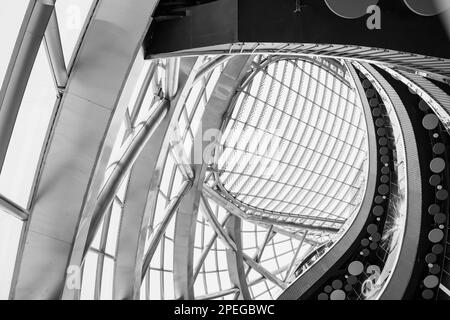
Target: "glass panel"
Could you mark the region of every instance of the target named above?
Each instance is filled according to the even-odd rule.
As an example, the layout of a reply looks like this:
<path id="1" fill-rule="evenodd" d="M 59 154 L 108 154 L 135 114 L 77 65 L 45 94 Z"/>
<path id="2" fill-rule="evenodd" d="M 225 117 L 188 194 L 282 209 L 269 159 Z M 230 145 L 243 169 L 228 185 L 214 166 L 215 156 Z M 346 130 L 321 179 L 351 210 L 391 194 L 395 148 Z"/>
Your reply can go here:
<path id="1" fill-rule="evenodd" d="M 92 4 L 92 0 L 65 0 L 63 1 L 56 1 L 55 7 L 59 26 L 64 56 L 67 66 L 69 63 L 81 31 Z"/>
<path id="2" fill-rule="evenodd" d="M 26 208 L 44 142 L 55 104 L 56 93 L 50 68 L 46 55 L 45 49 L 42 43 L 24 95 L 11 140 L 0 179 L 0 193 Z"/>
<path id="3" fill-rule="evenodd" d="M 15 0 L 13 1 L 2 1 L 2 8 L 0 11 L 0 38 L 2 41 L 2 48 L 0 51 L 0 83 L 2 83 L 9 63 L 23 19 L 25 13 L 29 2 L 29 0 Z"/>

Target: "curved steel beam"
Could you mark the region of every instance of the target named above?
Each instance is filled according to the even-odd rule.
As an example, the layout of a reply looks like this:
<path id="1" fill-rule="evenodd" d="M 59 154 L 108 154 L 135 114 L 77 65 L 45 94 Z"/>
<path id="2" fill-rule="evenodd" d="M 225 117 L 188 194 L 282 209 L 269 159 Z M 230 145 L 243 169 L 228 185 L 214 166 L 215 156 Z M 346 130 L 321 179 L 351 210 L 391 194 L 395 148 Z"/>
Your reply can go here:
<path id="1" fill-rule="evenodd" d="M 121 184 L 147 143 L 166 115 L 169 107 L 169 101 L 163 99 L 155 105 L 155 110 L 144 125 L 138 131 L 113 169 L 113 170 L 99 194 L 88 225 L 80 225 L 76 241 L 85 241 L 84 248 L 83 259 L 88 251 L 97 232 L 106 211 L 110 207 L 117 192 Z M 85 240 L 80 239 L 86 236 Z"/>
<path id="2" fill-rule="evenodd" d="M 272 225 L 282 227 L 288 227 L 294 229 L 305 230 L 305 229 L 309 230 L 324 231 L 332 233 L 336 233 L 341 229 L 337 228 L 317 226 L 300 223 L 286 221 L 280 220 L 274 218 L 263 216 L 250 215 L 245 212 L 240 208 L 240 204 L 234 204 L 235 201 L 231 201 L 223 196 L 218 192 L 205 184 L 203 188 L 206 196 L 214 201 L 234 215 L 235 215 L 245 220 L 255 223 L 262 223 L 266 225 Z"/>
<path id="3" fill-rule="evenodd" d="M 418 149 L 413 128 L 404 104 L 394 89 L 382 75 L 371 66 L 366 63 L 361 71 L 366 75 L 368 79 L 383 91 L 382 94 L 392 102 L 402 131 L 402 136 L 405 137 L 404 149 L 406 166 L 407 189 L 406 193 L 407 199 L 407 216 L 406 223 L 402 239 L 400 252 L 398 254 L 394 268 L 391 270 L 389 279 L 379 299 L 384 300 L 401 300 L 407 288 L 414 268 L 419 240 L 419 236 L 421 228 L 422 200 L 421 174 Z"/>
<path id="4" fill-rule="evenodd" d="M 225 226 L 225 236 L 229 238 L 229 240 L 226 238 L 222 241 L 229 244 L 226 250 L 227 265 L 231 283 L 239 289 L 239 295 L 236 297 L 241 300 L 250 300 L 251 298 L 246 276 L 242 246 L 242 220 L 234 215 Z"/>
<path id="5" fill-rule="evenodd" d="M 235 94 L 237 87 L 250 69 L 250 65 L 253 58 L 250 56 L 242 55 L 231 58 L 220 76 L 205 107 L 204 113 L 201 119 L 199 129 L 194 138 L 193 151 L 195 164 L 193 166 L 195 174 L 193 187 L 183 200 L 176 217 L 174 243 L 174 267 L 175 297 L 182 299 L 194 299 L 193 280 L 193 252 L 198 211 L 200 199 L 208 164 L 203 156 L 206 149 L 210 145 L 210 140 L 204 141 L 203 134 L 212 129 L 216 130 L 220 128 L 223 116 L 225 115 Z"/>
<path id="6" fill-rule="evenodd" d="M 449 134 L 450 132 L 450 96 L 430 81 L 424 77 L 415 73 L 412 73 L 399 70 L 397 71 L 387 67 L 382 68 L 405 84 L 420 96 L 423 100 L 427 102 L 438 117 L 446 129 Z"/>
<path id="7" fill-rule="evenodd" d="M 242 208 L 246 210 L 249 210 L 263 214 L 275 215 L 277 216 L 284 217 L 287 219 L 301 219 L 322 222 L 330 223 L 335 224 L 343 224 L 347 221 L 344 219 L 333 219 L 324 217 L 303 215 L 301 214 L 293 214 L 286 212 L 282 212 L 263 209 L 247 204 L 231 196 L 228 192 L 222 185 L 219 181 L 218 185 L 220 189 L 218 193 L 229 201 L 237 206 Z M 307 225 L 300 223 L 298 225 L 305 229 Z M 335 232 L 340 231 L 336 227 Z"/>
<path id="8" fill-rule="evenodd" d="M 336 264 L 342 256 L 353 244 L 361 232 L 369 216 L 375 191 L 377 179 L 377 158 L 378 153 L 375 130 L 370 107 L 365 96 L 365 92 L 353 66 L 347 63 L 347 67 L 349 71 L 356 89 L 360 96 L 366 122 L 367 128 L 369 162 L 368 167 L 368 175 L 366 183 L 366 191 L 360 207 L 347 231 L 342 236 L 324 255 L 298 278 L 280 295 L 278 299 L 283 300 L 295 300 L 300 298 L 311 286 L 322 278 L 330 268 Z"/>
<path id="9" fill-rule="evenodd" d="M 72 299 L 77 295 L 78 289 L 64 287 L 68 263 L 74 267 L 81 267 L 84 243 L 74 249 L 74 242 L 81 217 L 89 219 L 86 214 L 92 211 L 102 186 L 107 164 L 121 123 L 137 76 L 137 72 L 132 68 L 141 47 L 141 43 L 151 21 L 150 17 L 158 1 L 154 0 L 136 0 L 132 2 L 126 2 L 119 0 L 100 0 L 95 9 L 78 48 L 66 89 L 63 95 L 55 122 L 52 128 L 52 135 L 46 149 L 45 159 L 41 167 L 26 232 L 20 245 L 12 288 L 11 297 L 17 299 L 58 299 L 66 288 L 65 298 Z"/>
<path id="10" fill-rule="evenodd" d="M 170 137 L 169 130 L 176 125 L 184 105 L 197 70 L 201 65 L 201 59 L 193 58 L 182 58 L 180 62 L 178 92 L 176 96 L 172 101 L 167 115 L 139 156 L 131 171 L 123 206 L 123 215 L 119 230 L 117 245 L 116 267 L 114 273 L 113 299 L 139 299 L 143 265 L 145 242 L 147 234 L 148 222 L 156 206 L 158 187 L 161 181 L 167 154 L 170 146 Z M 143 100 L 144 92 L 142 95 L 141 104 Z M 150 82 L 148 79 L 145 83 Z"/>

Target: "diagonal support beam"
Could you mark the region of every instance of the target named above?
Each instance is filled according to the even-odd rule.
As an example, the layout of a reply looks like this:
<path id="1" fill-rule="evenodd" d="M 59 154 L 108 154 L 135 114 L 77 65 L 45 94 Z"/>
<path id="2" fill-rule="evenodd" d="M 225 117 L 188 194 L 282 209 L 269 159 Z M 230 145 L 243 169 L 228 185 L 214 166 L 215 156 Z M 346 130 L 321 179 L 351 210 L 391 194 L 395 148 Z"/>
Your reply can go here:
<path id="1" fill-rule="evenodd" d="M 157 200 L 168 153 L 170 149 L 170 129 L 178 123 L 178 119 L 182 111 L 197 70 L 204 61 L 201 57 L 183 57 L 180 62 L 180 68 L 178 92 L 175 98 L 171 100 L 171 105 L 167 115 L 157 130 L 152 136 L 131 170 L 124 201 L 123 212 L 117 243 L 116 266 L 114 273 L 113 298 L 118 300 L 131 299 L 139 299 L 141 286 L 143 262 L 146 251 L 146 242 L 149 226 L 153 226 L 153 218 L 155 213 Z M 156 83 L 150 79 L 154 76 L 154 70 L 149 70 L 147 74 L 147 87 L 151 94 L 156 93 Z M 140 107 L 141 101 L 135 105 L 133 111 Z M 157 62 L 155 61 L 151 64 L 156 68 Z M 143 101 L 145 95 L 143 91 L 141 95 Z"/>
<path id="2" fill-rule="evenodd" d="M 262 256 L 268 243 L 271 241 L 276 233 L 273 231 L 274 227 L 272 226 L 270 226 L 267 232 L 264 240 L 262 245 L 258 250 L 258 251 L 254 260 L 259 263 Z M 246 272 L 246 276 L 247 278 L 252 268 L 249 266 Z"/>
<path id="3" fill-rule="evenodd" d="M 236 244 L 226 232 L 223 228 L 215 215 L 212 210 L 212 209 L 209 204 L 207 198 L 206 200 L 203 194 L 201 196 L 201 204 L 202 204 L 204 208 L 205 216 L 210 225 L 213 229 L 214 231 L 219 237 L 223 242 L 226 247 L 231 250 L 236 251 L 238 250 Z"/>
<path id="4" fill-rule="evenodd" d="M 296 264 L 298 256 L 300 252 L 303 245 L 305 239 L 307 235 L 308 231 L 305 231 L 302 240 L 298 246 L 293 258 L 292 257 L 292 261 L 286 273 L 286 275 L 284 281 L 288 281 L 288 280 L 294 271 L 295 271 L 294 268 Z"/>
<path id="5" fill-rule="evenodd" d="M 173 217 L 177 211 L 181 202 L 192 186 L 192 181 L 185 181 L 181 187 L 180 191 L 171 201 L 166 209 L 163 220 L 162 221 L 155 232 L 151 241 L 147 252 L 145 255 L 142 272 L 142 279 L 144 278 L 154 254 L 168 226 Z"/>
<path id="6" fill-rule="evenodd" d="M 207 217 L 211 224 L 214 230 L 218 236 L 229 250 L 233 251 L 242 258 L 248 265 L 250 267 L 277 285 L 282 288 L 286 288 L 286 284 L 281 280 L 272 274 L 257 262 L 246 254 L 242 252 L 242 249 L 238 247 L 235 240 L 231 239 L 230 235 L 224 232 L 224 230 L 220 228 L 220 225 L 212 212 L 207 209 L 206 211 Z M 231 224 L 227 229 L 232 231 L 238 229 L 239 232 L 233 232 L 232 235 L 241 237 L 240 228 L 235 228 L 237 227 L 233 224 L 240 223 L 240 219 L 238 217 L 234 217 L 234 221 L 230 219 Z M 248 286 L 247 288 L 245 273 L 243 271 L 243 281 L 245 281 L 245 289 L 248 290 Z M 203 198 L 205 204 L 207 200 Z M 243 289 L 241 286 L 241 293 Z M 207 207 L 208 205 L 204 205 Z"/>
<path id="7" fill-rule="evenodd" d="M 3 166 L 14 127 L 28 81 L 50 18 L 54 10 L 54 1 L 48 1 L 30 0 L 11 57 L 0 92 L 0 173 Z"/>
<path id="8" fill-rule="evenodd" d="M 90 223 L 83 256 L 85 256 L 91 245 L 100 224 L 102 218 L 112 202 L 123 180 L 130 170 L 141 152 L 167 113 L 169 106 L 169 101 L 164 99 L 158 103 L 154 111 L 145 124 L 137 133 L 124 153 L 116 165 L 107 181 L 101 191 L 92 215 L 92 219 Z"/>
<path id="9" fill-rule="evenodd" d="M 235 204 L 231 202 L 210 187 L 206 185 L 203 188 L 203 189 L 206 196 L 223 207 L 231 213 L 245 220 L 256 223 L 261 223 L 283 227 L 287 227 L 299 229 L 308 230 L 323 231 L 331 233 L 336 233 L 340 230 L 338 228 L 324 227 L 320 226 L 308 225 L 300 223 L 297 223 L 282 221 L 268 217 L 261 216 L 249 215 L 243 211 Z"/>
<path id="10" fill-rule="evenodd" d="M 28 220 L 29 216 L 29 212 L 7 198 L 0 194 L 0 210 L 4 211 L 12 216 L 21 220 L 24 221 Z"/>
<path id="11" fill-rule="evenodd" d="M 287 289 L 287 284 L 278 278 L 266 269 L 260 264 L 255 261 L 249 256 L 247 254 L 243 253 L 244 260 L 247 264 L 248 266 L 252 268 L 259 273 L 268 280 L 272 282 L 278 286 L 283 289 Z"/>
<path id="12" fill-rule="evenodd" d="M 66 86 L 68 79 L 68 75 L 63 52 L 56 11 L 54 10 L 50 18 L 44 37 L 47 53 L 51 67 L 55 84 L 58 89 L 63 90 Z"/>
<path id="13" fill-rule="evenodd" d="M 210 240 L 204 248 L 200 257 L 194 270 L 193 277 L 194 284 L 196 280 L 204 262 L 214 244 L 218 237 L 218 233 L 214 233 Z M 224 228 L 227 222 L 232 216 L 233 215 L 228 214 L 222 223 L 220 223 L 221 228 Z"/>

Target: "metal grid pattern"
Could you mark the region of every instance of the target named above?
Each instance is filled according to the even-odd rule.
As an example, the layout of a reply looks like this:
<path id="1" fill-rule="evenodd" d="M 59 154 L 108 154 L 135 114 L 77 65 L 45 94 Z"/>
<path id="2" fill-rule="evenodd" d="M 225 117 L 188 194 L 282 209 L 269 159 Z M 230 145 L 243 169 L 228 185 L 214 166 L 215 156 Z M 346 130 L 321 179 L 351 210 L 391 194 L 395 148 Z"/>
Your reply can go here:
<path id="1" fill-rule="evenodd" d="M 340 228 L 358 207 L 360 196 L 364 191 L 365 165 L 367 154 L 365 122 L 359 100 L 354 90 L 346 79 L 345 69 L 323 60 L 280 59 L 271 63 L 261 64 L 254 77 L 241 88 L 222 140 L 222 152 L 218 161 L 219 181 L 232 197 L 254 209 L 253 215 L 267 215 L 272 211 L 272 217 L 280 220 L 303 223 L 312 226 Z M 310 236 L 321 236 L 322 232 L 311 232 Z M 283 217 L 274 212 L 283 212 Z"/>
<path id="2" fill-rule="evenodd" d="M 278 278 L 283 281 L 289 281 L 291 275 L 287 272 L 292 272 L 296 264 L 304 258 L 315 246 L 278 233 L 273 232 L 273 230 L 264 228 L 248 222 L 244 221 L 243 226 L 242 234 L 244 246 L 243 251 L 253 258 Z M 263 277 L 253 269 L 247 268 L 246 272 L 249 289 L 253 299 L 275 299 L 281 293 L 281 289 L 272 282 Z M 297 250 L 300 252 L 295 257 Z"/>
<path id="3" fill-rule="evenodd" d="M 218 239 L 214 231 L 209 225 L 205 216 L 206 204 L 211 208 L 214 214 L 220 222 L 226 221 L 229 214 L 222 208 L 216 204 L 207 200 L 208 204 L 202 202 L 199 211 L 200 213 L 197 220 L 195 246 L 194 249 L 194 260 L 197 263 L 194 270 L 194 277 L 196 276 L 194 287 L 194 291 L 197 298 L 213 294 L 234 288 L 233 284 L 231 283 L 228 271 L 228 264 L 226 256 L 226 248 L 222 242 Z M 232 293 L 217 299 L 233 299 L 234 294 Z M 198 275 L 195 274 L 198 268 Z M 206 253 L 206 256 L 201 256 Z"/>

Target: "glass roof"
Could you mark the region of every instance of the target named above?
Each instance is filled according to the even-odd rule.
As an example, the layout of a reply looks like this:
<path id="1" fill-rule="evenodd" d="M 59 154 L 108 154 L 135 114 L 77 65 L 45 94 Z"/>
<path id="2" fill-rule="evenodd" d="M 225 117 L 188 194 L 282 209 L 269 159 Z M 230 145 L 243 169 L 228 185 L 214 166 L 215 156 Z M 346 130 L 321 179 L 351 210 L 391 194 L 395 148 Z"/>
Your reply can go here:
<path id="1" fill-rule="evenodd" d="M 365 185 L 367 150 L 366 139 L 366 126 L 359 99 L 349 81 L 344 67 L 339 64 L 317 59 L 312 60 L 271 58 L 262 62 L 251 79 L 245 82 L 239 91 L 232 113 L 226 120 L 226 127 L 221 144 L 221 151 L 217 165 L 219 184 L 228 197 L 232 197 L 252 215 L 273 217 L 278 220 L 318 227 L 317 230 L 310 230 L 308 237 L 321 238 L 329 236 L 319 227 L 340 229 L 358 208 Z"/>

